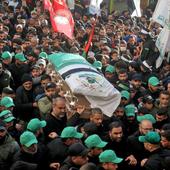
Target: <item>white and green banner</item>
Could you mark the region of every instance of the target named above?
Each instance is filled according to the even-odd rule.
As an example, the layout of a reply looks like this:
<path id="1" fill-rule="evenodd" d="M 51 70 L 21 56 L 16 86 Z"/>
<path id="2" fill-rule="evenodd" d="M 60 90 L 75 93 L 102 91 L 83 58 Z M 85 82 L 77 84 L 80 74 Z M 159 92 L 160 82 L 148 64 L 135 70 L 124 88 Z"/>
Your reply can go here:
<path id="1" fill-rule="evenodd" d="M 55 70 L 61 75 L 70 88 L 73 93 L 76 94 L 80 94 L 84 95 L 91 105 L 91 109 L 97 107 L 101 109 L 102 109 L 103 113 L 108 116 L 111 117 L 113 113 L 119 104 L 120 102 L 121 96 L 119 92 L 116 88 L 112 87 L 114 86 L 108 82 L 103 75 L 96 70 L 92 65 L 85 60 L 82 56 L 73 54 L 65 53 L 58 53 L 50 55 L 49 56 L 49 61 L 55 66 Z"/>

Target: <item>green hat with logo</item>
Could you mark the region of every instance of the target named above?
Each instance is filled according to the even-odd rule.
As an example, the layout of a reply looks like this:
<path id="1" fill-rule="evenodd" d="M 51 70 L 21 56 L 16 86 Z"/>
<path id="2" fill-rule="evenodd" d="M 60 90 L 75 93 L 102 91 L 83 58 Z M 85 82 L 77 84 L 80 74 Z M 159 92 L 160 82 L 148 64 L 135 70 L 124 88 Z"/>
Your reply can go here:
<path id="1" fill-rule="evenodd" d="M 158 86 L 160 82 L 158 78 L 154 76 L 153 76 L 149 78 L 148 83 L 149 84 L 153 86 Z"/>
<path id="2" fill-rule="evenodd" d="M 0 114 L 0 119 L 6 123 L 8 123 L 14 120 L 15 118 L 10 110 L 3 110 Z"/>
<path id="3" fill-rule="evenodd" d="M 121 97 L 126 98 L 128 100 L 130 97 L 130 93 L 126 90 L 122 90 L 121 93 Z"/>
<path id="4" fill-rule="evenodd" d="M 139 136 L 139 141 L 143 143 L 144 143 L 159 144 L 161 139 L 159 133 L 154 131 L 150 131 L 144 136 Z"/>
<path id="5" fill-rule="evenodd" d="M 114 73 L 115 71 L 115 67 L 111 65 L 108 65 L 105 70 L 105 72 Z"/>
<path id="6" fill-rule="evenodd" d="M 0 102 L 1 106 L 5 106 L 7 108 L 14 106 L 15 106 L 15 105 L 12 98 L 7 96 L 6 96 L 2 98 Z"/>
<path id="7" fill-rule="evenodd" d="M 25 132 L 21 134 L 20 138 L 20 142 L 22 146 L 23 145 L 27 147 L 29 147 L 33 144 L 37 144 L 38 142 L 35 135 L 31 132 L 27 131 L 25 131 Z"/>
<path id="8" fill-rule="evenodd" d="M 134 118 L 135 114 L 135 106 L 131 104 L 130 104 L 126 106 L 125 109 L 125 113 L 127 117 L 129 117 L 133 116 Z"/>
<path id="9" fill-rule="evenodd" d="M 76 127 L 68 126 L 70 127 L 65 127 L 62 132 L 60 137 L 63 138 L 75 138 L 79 139 L 83 137 L 83 134 L 78 132 L 77 131 L 75 128 Z"/>
<path id="10" fill-rule="evenodd" d="M 12 56 L 10 52 L 8 51 L 6 51 L 2 53 L 1 58 L 5 60 L 5 59 L 9 59 L 13 57 Z"/>
<path id="11" fill-rule="evenodd" d="M 94 135 L 90 135 L 85 141 L 85 145 L 90 149 L 91 148 L 104 148 L 107 144 L 107 142 L 101 140 L 101 138 L 96 134 L 92 134 Z"/>
<path id="12" fill-rule="evenodd" d="M 46 59 L 48 58 L 48 54 L 46 52 L 42 52 L 39 54 L 39 58 Z"/>
<path id="13" fill-rule="evenodd" d="M 106 150 L 99 155 L 99 159 L 100 163 L 112 163 L 117 164 L 123 161 L 123 158 L 121 158 L 117 157 L 115 152 L 112 150 Z"/>
<path id="14" fill-rule="evenodd" d="M 35 132 L 41 128 L 45 127 L 46 125 L 46 121 L 44 120 L 42 121 L 37 118 L 33 118 L 35 119 L 31 119 L 27 125 L 27 130 L 29 130 L 33 132 Z"/>
<path id="15" fill-rule="evenodd" d="M 102 65 L 101 61 L 94 61 L 93 65 L 96 69 L 100 69 L 101 70 L 102 69 Z"/>
<path id="16" fill-rule="evenodd" d="M 19 60 L 20 61 L 25 62 L 26 60 L 26 59 L 23 53 L 18 53 L 15 55 L 15 59 Z"/>
<path id="17" fill-rule="evenodd" d="M 148 120 L 154 124 L 155 122 L 156 124 L 156 119 L 150 114 L 144 114 L 146 115 L 138 116 L 137 117 L 138 122 L 142 122 L 144 120 Z"/>

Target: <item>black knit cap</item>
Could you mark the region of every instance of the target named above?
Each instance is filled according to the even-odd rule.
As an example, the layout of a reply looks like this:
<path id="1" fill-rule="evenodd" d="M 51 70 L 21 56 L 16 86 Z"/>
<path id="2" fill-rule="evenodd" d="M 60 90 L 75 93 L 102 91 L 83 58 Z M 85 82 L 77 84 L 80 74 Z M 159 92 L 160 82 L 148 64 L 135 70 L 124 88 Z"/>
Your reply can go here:
<path id="1" fill-rule="evenodd" d="M 32 79 L 31 75 L 30 75 L 26 73 L 22 76 L 21 80 L 22 84 L 26 82 L 31 81 L 32 83 Z"/>

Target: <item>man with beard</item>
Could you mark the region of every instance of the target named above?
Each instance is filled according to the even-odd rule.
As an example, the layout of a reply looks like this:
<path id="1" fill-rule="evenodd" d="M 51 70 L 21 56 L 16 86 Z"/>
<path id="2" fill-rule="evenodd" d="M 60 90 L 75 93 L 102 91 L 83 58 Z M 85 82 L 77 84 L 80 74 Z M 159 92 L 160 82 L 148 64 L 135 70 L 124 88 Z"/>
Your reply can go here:
<path id="1" fill-rule="evenodd" d="M 117 73 L 118 77 L 118 81 L 116 83 L 116 87 L 119 91 L 126 90 L 128 91 L 129 90 L 129 86 L 128 77 L 127 70 L 125 69 L 120 69 Z"/>
<path id="2" fill-rule="evenodd" d="M 13 157 L 15 153 L 19 150 L 19 146 L 18 144 L 8 133 L 3 122 L 0 122 L 0 169 L 3 170 L 8 170 L 10 167 L 11 166 Z"/>
<path id="3" fill-rule="evenodd" d="M 64 128 L 65 127 L 66 127 L 67 120 L 66 111 L 66 103 L 65 99 L 61 97 L 56 97 L 58 98 L 54 98 L 52 102 L 52 112 L 48 114 L 47 115 L 45 121 L 46 119 L 47 124 L 45 128 L 44 129 L 45 136 L 47 137 L 47 140 L 56 138 L 57 136 L 61 134 L 61 132 Z"/>
<path id="4" fill-rule="evenodd" d="M 50 82 L 48 83 L 47 83 L 44 89 L 45 91 L 45 96 L 39 99 L 38 102 L 38 106 L 41 116 L 41 118 L 45 118 L 47 114 L 49 114 L 51 112 L 52 108 L 52 99 L 56 94 L 56 84 L 54 82 Z"/>
<path id="5" fill-rule="evenodd" d="M 123 133 L 123 126 L 121 122 L 116 121 L 110 124 L 110 128 L 108 136 L 106 139 L 106 140 L 108 143 L 106 147 L 107 149 L 111 149 L 115 151 L 117 154 L 119 156 L 123 158 L 124 158 L 124 160 L 120 166 L 120 169 L 125 169 L 126 166 L 126 169 L 131 168 L 137 164 L 137 162 L 135 158 L 132 154 L 128 154 L 128 151 L 126 139 Z"/>
<path id="6" fill-rule="evenodd" d="M 137 106 L 139 104 L 139 100 L 142 96 L 144 91 L 146 90 L 144 89 L 146 88 L 142 87 L 142 75 L 138 73 L 134 73 L 132 76 L 130 83 L 131 88 L 133 88 L 134 92 L 133 98 L 132 99 L 133 103 Z"/>

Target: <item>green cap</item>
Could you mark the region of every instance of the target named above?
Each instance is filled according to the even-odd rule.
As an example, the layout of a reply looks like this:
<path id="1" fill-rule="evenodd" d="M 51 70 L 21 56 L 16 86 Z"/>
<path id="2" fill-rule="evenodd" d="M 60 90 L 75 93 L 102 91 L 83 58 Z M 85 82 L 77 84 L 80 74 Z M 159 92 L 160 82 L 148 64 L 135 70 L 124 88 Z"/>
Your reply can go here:
<path id="1" fill-rule="evenodd" d="M 29 130 L 33 132 L 35 132 L 41 128 L 42 128 L 46 126 L 46 121 L 45 120 L 41 121 L 37 118 L 33 118 L 35 119 L 31 119 L 27 125 L 27 130 Z"/>
<path id="2" fill-rule="evenodd" d="M 147 143 L 156 144 L 160 143 L 161 138 L 160 137 L 159 133 L 154 131 L 150 131 L 144 136 L 139 136 L 139 141 L 143 143 Z"/>
<path id="3" fill-rule="evenodd" d="M 114 73 L 115 71 L 115 67 L 111 65 L 108 65 L 105 70 L 105 72 Z"/>
<path id="4" fill-rule="evenodd" d="M 37 144 L 38 142 L 35 135 L 31 132 L 27 131 L 25 131 L 25 132 L 21 134 L 20 138 L 20 142 L 22 146 L 23 145 L 27 147 L 29 147 L 33 144 Z"/>
<path id="5" fill-rule="evenodd" d="M 8 51 L 6 51 L 2 53 L 1 58 L 3 59 L 7 59 L 12 58 L 12 56 L 10 52 Z"/>
<path id="6" fill-rule="evenodd" d="M 159 79 L 157 77 L 153 76 L 154 77 L 150 77 L 148 81 L 148 84 L 152 84 L 150 85 L 155 86 L 159 85 Z"/>
<path id="7" fill-rule="evenodd" d="M 94 135 L 90 135 L 85 141 L 85 145 L 90 149 L 91 148 L 104 148 L 107 144 L 107 142 L 101 140 L 101 138 L 96 134 L 92 134 Z"/>
<path id="8" fill-rule="evenodd" d="M 121 97 L 123 97 L 127 99 L 127 101 L 130 97 L 130 93 L 126 90 L 122 90 L 121 93 Z"/>
<path id="9" fill-rule="evenodd" d="M 0 106 L 5 106 L 7 108 L 14 106 L 15 106 L 15 105 L 12 98 L 7 96 L 6 96 L 2 98 L 0 104 L 2 105 Z"/>
<path id="10" fill-rule="evenodd" d="M 39 58 L 46 59 L 48 58 L 48 54 L 46 52 L 42 52 L 39 54 Z"/>
<path id="11" fill-rule="evenodd" d="M 23 53 L 18 53 L 15 55 L 15 59 L 17 59 L 23 62 L 27 61 L 26 60 L 26 59 Z"/>
<path id="12" fill-rule="evenodd" d="M 83 134 L 82 133 L 78 133 L 76 129 L 74 128 L 76 127 L 68 126 L 70 127 L 65 127 L 62 132 L 60 137 L 63 138 L 78 138 L 79 139 L 83 137 Z"/>
<path id="13" fill-rule="evenodd" d="M 148 120 L 154 124 L 155 122 L 156 124 L 156 119 L 150 114 L 144 114 L 146 115 L 138 116 L 137 115 L 137 119 L 140 123 L 141 122 L 144 120 Z"/>
<path id="14" fill-rule="evenodd" d="M 100 69 L 101 71 L 102 67 L 102 63 L 99 61 L 94 61 L 93 65 L 96 69 Z"/>
<path id="15" fill-rule="evenodd" d="M 99 161 L 102 163 L 113 163 L 117 164 L 123 161 L 123 158 L 121 158 L 117 157 L 114 151 L 112 150 L 106 150 L 100 154 L 99 157 Z"/>
<path id="16" fill-rule="evenodd" d="M 14 120 L 15 118 L 10 110 L 3 110 L 0 114 L 0 119 L 6 123 L 8 123 Z"/>
<path id="17" fill-rule="evenodd" d="M 135 116 L 135 106 L 131 104 L 130 104 L 126 106 L 125 109 L 125 113 L 127 117 L 134 116 Z"/>

